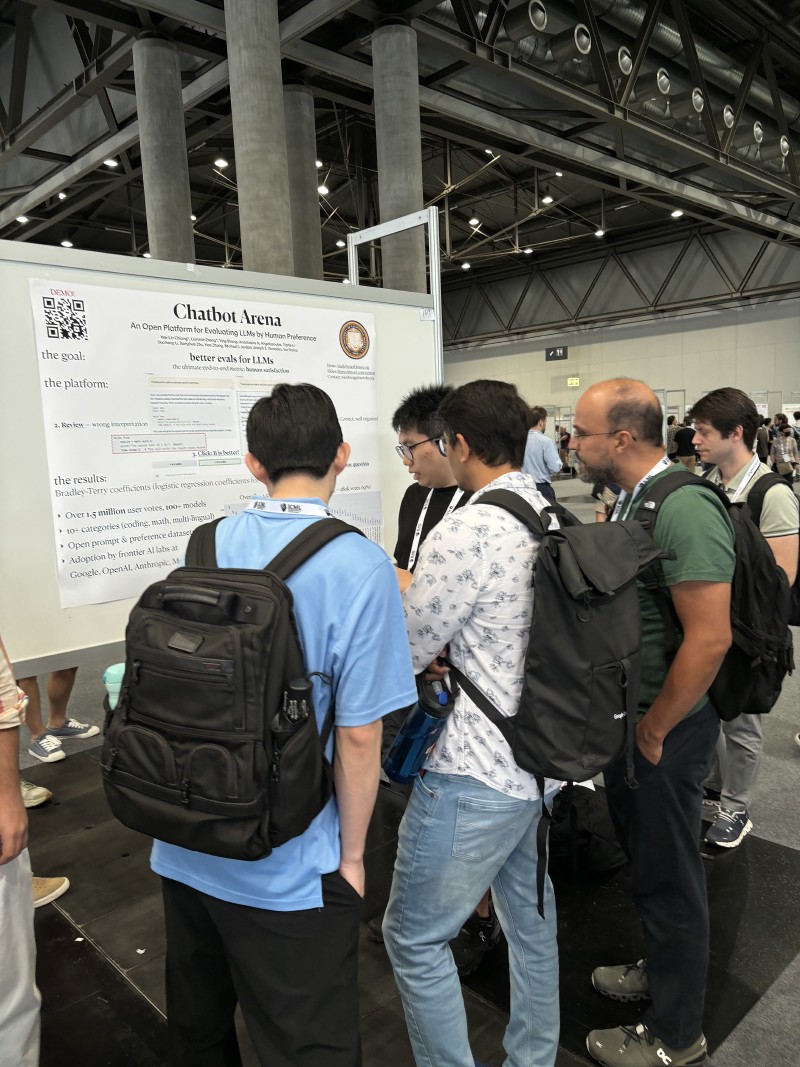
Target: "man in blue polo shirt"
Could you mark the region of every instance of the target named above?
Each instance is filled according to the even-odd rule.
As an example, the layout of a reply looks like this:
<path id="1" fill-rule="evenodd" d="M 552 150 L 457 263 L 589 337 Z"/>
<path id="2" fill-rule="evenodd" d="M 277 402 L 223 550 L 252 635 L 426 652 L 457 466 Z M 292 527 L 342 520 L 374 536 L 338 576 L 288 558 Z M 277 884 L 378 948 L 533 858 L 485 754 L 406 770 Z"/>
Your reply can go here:
<path id="1" fill-rule="evenodd" d="M 154 871 L 162 876 L 167 937 L 167 1011 L 173 1061 L 183 1067 L 226 1067 L 241 1064 L 234 1026 L 234 1010 L 238 1001 L 260 1063 L 272 1067 L 354 1067 L 361 1062 L 358 1028 L 357 953 L 360 906 L 364 890 L 364 845 L 378 785 L 382 716 L 416 702 L 416 692 L 398 587 L 391 561 L 379 547 L 352 532 L 326 545 L 288 579 L 319 728 L 335 696 L 335 728 L 326 752 L 334 766 L 335 796 L 304 833 L 255 863 L 222 858 L 155 841 L 151 861 Z M 257 497 L 246 510 L 221 522 L 215 531 L 218 566 L 261 569 L 310 523 L 329 515 L 327 504 L 350 455 L 329 396 L 313 385 L 281 385 L 254 405 L 247 422 L 247 469 L 268 488 L 269 498 Z"/>

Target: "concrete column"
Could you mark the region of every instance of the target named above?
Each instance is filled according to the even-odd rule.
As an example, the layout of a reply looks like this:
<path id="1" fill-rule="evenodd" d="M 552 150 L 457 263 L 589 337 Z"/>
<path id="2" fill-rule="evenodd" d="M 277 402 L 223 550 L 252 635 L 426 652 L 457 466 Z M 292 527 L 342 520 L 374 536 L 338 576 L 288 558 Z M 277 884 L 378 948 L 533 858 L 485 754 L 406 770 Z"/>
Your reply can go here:
<path id="1" fill-rule="evenodd" d="M 383 222 L 423 209 L 423 196 L 417 43 L 415 31 L 405 24 L 390 24 L 377 28 L 372 36 L 375 117 L 380 215 Z M 382 239 L 383 287 L 420 292 L 426 292 L 425 245 L 424 228 Z"/>
<path id="2" fill-rule="evenodd" d="M 227 0 L 225 7 L 231 107 L 235 153 L 242 254 L 244 269 L 289 276 L 294 273 L 285 122 L 284 116 L 277 0 Z"/>
<path id="3" fill-rule="evenodd" d="M 307 86 L 297 84 L 284 86 L 284 107 L 287 136 L 287 150 L 294 271 L 296 277 L 323 279 L 323 263 L 319 195 L 317 191 L 319 180 L 316 164 L 316 142 L 313 92 Z"/>
<path id="4" fill-rule="evenodd" d="M 133 58 L 149 248 L 152 258 L 180 262 L 195 262 L 194 240 L 191 218 L 192 207 L 191 202 L 179 58 L 177 50 L 169 40 L 154 33 L 143 33 L 133 45 Z"/>

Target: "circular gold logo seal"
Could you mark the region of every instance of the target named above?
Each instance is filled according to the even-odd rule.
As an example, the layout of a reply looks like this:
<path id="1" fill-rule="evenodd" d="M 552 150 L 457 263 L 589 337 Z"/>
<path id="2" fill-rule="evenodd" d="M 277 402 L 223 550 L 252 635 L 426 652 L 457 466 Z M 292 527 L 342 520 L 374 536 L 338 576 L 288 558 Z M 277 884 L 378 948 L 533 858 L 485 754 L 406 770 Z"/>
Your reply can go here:
<path id="1" fill-rule="evenodd" d="M 340 330 L 339 339 L 342 350 L 349 358 L 356 360 L 361 359 L 367 354 L 370 344 L 369 336 L 365 327 L 354 319 L 345 323 Z"/>

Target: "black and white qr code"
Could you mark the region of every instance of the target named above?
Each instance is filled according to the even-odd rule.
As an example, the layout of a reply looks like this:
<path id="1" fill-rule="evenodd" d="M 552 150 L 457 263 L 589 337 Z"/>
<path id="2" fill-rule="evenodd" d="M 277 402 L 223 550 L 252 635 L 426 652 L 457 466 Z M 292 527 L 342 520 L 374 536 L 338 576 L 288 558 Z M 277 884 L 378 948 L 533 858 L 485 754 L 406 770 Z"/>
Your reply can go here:
<path id="1" fill-rule="evenodd" d="M 64 297 L 54 297 L 50 296 L 43 299 L 47 337 L 53 339 L 87 340 L 88 335 L 84 300 Z"/>

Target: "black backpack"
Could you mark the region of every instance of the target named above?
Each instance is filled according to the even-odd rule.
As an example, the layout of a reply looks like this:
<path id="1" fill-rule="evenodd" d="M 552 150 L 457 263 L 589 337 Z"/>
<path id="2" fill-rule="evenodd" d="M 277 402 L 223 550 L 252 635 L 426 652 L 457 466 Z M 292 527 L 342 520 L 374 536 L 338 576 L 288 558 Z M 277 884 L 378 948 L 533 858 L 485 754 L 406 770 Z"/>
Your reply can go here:
<path id="1" fill-rule="evenodd" d="M 765 714 L 777 702 L 785 675 L 794 669 L 791 632 L 788 628 L 791 594 L 785 572 L 776 564 L 772 551 L 755 523 L 746 504 L 731 503 L 724 491 L 705 479 L 684 470 L 677 470 L 667 478 L 656 479 L 648 485 L 634 517 L 652 531 L 664 500 L 679 487 L 694 484 L 722 501 L 734 529 L 735 569 L 731 592 L 731 625 L 733 642 L 709 691 L 709 696 L 721 720 L 730 721 L 743 712 Z M 652 571 L 642 579 L 654 598 L 664 622 L 666 659 L 670 662 L 680 645 L 681 629 L 668 591 L 659 586 L 657 571 Z"/>
<path id="2" fill-rule="evenodd" d="M 784 478 L 774 473 L 762 475 L 755 483 L 749 492 L 745 502 L 753 522 L 758 526 L 765 496 L 768 490 L 774 486 L 787 484 Z M 791 587 L 791 598 L 789 616 L 789 625 L 800 626 L 800 566 L 798 568 L 795 580 Z"/>
<path id="3" fill-rule="evenodd" d="M 586 878 L 617 870 L 629 861 L 619 842 L 611 816 L 604 789 L 591 789 L 569 785 L 561 789 L 554 799 L 549 837 L 548 868 L 552 875 L 571 875 L 575 878 Z"/>
<path id="4" fill-rule="evenodd" d="M 216 567 L 215 532 L 219 519 L 195 529 L 188 544 L 185 565 L 146 589 L 131 613 L 126 632 L 126 664 L 118 707 L 107 711 L 102 763 L 105 790 L 112 812 L 124 825 L 169 843 L 203 853 L 242 860 L 256 860 L 268 855 L 273 848 L 303 833 L 332 796 L 332 769 L 323 752 L 335 719 L 333 704 L 319 733 L 286 579 L 330 540 L 356 529 L 333 518 L 311 523 L 261 571 Z"/>

